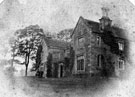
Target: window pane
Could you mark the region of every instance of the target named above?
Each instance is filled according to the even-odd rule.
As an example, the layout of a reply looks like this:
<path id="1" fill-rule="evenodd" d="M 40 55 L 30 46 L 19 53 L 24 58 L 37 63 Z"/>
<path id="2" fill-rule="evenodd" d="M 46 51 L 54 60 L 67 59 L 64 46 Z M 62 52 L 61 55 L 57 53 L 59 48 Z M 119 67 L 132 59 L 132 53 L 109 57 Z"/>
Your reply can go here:
<path id="1" fill-rule="evenodd" d="M 81 70 L 84 70 L 84 59 L 82 59 L 81 62 Z"/>
<path id="2" fill-rule="evenodd" d="M 119 69 L 124 69 L 124 60 L 119 59 Z"/>
<path id="3" fill-rule="evenodd" d="M 101 61 L 101 55 L 98 55 L 97 58 L 97 66 L 100 67 Z"/>
<path id="4" fill-rule="evenodd" d="M 124 48 L 124 44 L 120 42 L 118 43 L 119 47 L 119 50 L 123 50 Z"/>
<path id="5" fill-rule="evenodd" d="M 77 70 L 84 70 L 84 57 L 83 56 L 79 56 L 78 58 L 77 56 Z"/>

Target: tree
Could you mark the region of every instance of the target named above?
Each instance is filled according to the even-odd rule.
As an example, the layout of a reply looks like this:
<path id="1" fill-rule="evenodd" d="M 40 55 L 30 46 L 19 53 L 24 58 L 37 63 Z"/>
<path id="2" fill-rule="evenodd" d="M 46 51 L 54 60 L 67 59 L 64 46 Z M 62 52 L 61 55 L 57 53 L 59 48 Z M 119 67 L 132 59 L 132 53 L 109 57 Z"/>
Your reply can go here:
<path id="1" fill-rule="evenodd" d="M 71 37 L 70 36 L 73 31 L 73 29 L 66 29 L 64 30 L 63 30 L 58 33 L 57 34 L 57 39 L 69 42 L 71 41 Z"/>
<path id="2" fill-rule="evenodd" d="M 17 53 L 16 55 L 17 51 L 17 41 L 15 37 L 10 37 L 8 41 L 10 42 L 8 42 L 10 46 L 11 58 L 10 60 L 9 58 L 9 62 L 11 65 L 12 68 L 14 64 L 15 63 L 19 64 L 21 62 L 17 59 L 14 58 L 17 57 Z"/>
<path id="3" fill-rule="evenodd" d="M 19 56 L 24 58 L 24 62 L 20 64 L 25 64 L 26 69 L 25 72 L 25 76 L 27 76 L 28 67 L 30 60 L 31 58 L 31 60 L 35 60 L 36 58 L 36 54 L 38 47 L 39 46 L 41 42 L 41 38 L 44 34 L 42 29 L 37 25 L 33 25 L 29 26 L 23 29 L 18 30 L 15 32 L 16 40 L 16 47 L 17 53 L 16 51 L 16 56 Z"/>

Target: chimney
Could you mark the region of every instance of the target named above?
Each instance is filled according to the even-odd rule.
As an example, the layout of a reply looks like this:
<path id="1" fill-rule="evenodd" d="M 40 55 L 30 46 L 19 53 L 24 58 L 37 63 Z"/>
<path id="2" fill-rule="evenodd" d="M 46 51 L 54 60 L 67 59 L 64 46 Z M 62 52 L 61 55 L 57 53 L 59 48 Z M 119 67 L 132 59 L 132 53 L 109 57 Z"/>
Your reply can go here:
<path id="1" fill-rule="evenodd" d="M 102 9 L 102 17 L 108 18 L 108 15 L 109 9 L 105 7 L 100 8 Z"/>
<path id="2" fill-rule="evenodd" d="M 109 9 L 105 7 L 102 7 L 102 17 L 103 18 L 99 19 L 100 23 L 100 30 L 103 30 L 107 27 L 111 27 L 112 20 L 108 17 L 108 15 Z"/>

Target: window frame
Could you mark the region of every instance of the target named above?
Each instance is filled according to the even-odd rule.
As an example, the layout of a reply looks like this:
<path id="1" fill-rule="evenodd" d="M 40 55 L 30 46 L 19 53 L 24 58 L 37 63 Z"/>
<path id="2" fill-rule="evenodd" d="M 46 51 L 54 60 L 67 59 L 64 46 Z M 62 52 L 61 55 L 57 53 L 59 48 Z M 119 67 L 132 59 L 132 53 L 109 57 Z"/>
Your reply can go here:
<path id="1" fill-rule="evenodd" d="M 96 36 L 96 42 L 98 46 L 101 46 L 101 38 L 98 34 L 98 36 Z"/>
<path id="2" fill-rule="evenodd" d="M 102 56 L 103 55 L 99 54 L 97 56 L 97 66 L 100 68 L 103 66 L 101 65 L 102 63 Z"/>
<path id="3" fill-rule="evenodd" d="M 124 42 L 119 41 L 118 43 L 119 49 L 120 51 L 124 51 Z"/>
<path id="4" fill-rule="evenodd" d="M 124 70 L 125 68 L 125 61 L 123 59 L 119 58 L 118 63 L 118 69 L 120 70 Z M 121 63 L 121 64 L 120 65 L 120 63 Z M 120 66 L 121 65 L 123 66 Z"/>
<path id="5" fill-rule="evenodd" d="M 76 59 L 77 67 L 77 71 L 85 71 L 85 60 L 84 55 L 79 55 L 81 56 L 77 56 L 77 61 Z M 81 64 L 78 64 L 78 61 L 82 61 L 83 59 L 83 64 L 79 63 Z M 78 67 L 78 65 L 79 65 L 79 66 Z"/>

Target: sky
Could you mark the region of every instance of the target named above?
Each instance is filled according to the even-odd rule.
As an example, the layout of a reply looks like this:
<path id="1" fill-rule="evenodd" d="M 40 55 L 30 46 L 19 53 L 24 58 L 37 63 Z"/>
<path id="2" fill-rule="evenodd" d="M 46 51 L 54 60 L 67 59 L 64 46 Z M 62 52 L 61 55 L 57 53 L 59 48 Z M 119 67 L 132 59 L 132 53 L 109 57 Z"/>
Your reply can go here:
<path id="1" fill-rule="evenodd" d="M 134 5 L 135 5 L 135 0 L 128 0 Z"/>
<path id="2" fill-rule="evenodd" d="M 84 0 L 59 0 L 12 0 L 3 0 L 5 1 L 1 4 L 0 9 L 1 13 L 0 14 L 0 28 L 5 31 L 9 30 L 10 31 L 14 31 L 17 29 L 22 28 L 29 25 L 36 24 L 40 25 L 45 31 L 54 32 L 58 32 L 61 30 L 69 28 L 74 28 L 77 22 L 79 17 L 82 16 L 85 18 L 96 21 L 100 21 L 99 20 L 101 17 L 102 16 L 101 7 L 105 6 L 110 8 L 109 16 L 113 21 L 113 23 L 119 25 L 123 27 L 127 27 L 133 23 L 134 22 L 129 20 L 134 18 L 134 15 L 135 13 L 134 6 L 127 0 Z M 133 31 L 135 28 L 135 26 L 132 28 L 134 28 Z M 129 13 L 130 11 L 130 15 Z M 123 24 L 124 22 L 124 26 Z"/>
<path id="3" fill-rule="evenodd" d="M 0 0 L 0 4 L 2 1 L 4 0 Z"/>

